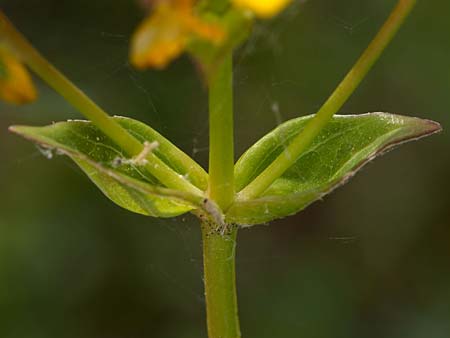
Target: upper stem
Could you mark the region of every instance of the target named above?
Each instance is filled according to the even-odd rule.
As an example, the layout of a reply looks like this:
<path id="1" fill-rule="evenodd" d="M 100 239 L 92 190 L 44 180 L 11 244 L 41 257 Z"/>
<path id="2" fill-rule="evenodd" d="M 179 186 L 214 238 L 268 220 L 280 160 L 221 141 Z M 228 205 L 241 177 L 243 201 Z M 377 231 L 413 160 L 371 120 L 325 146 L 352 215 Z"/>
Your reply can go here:
<path id="1" fill-rule="evenodd" d="M 233 106 L 232 77 L 232 55 L 230 54 L 225 58 L 223 62 L 218 68 L 216 73 L 211 77 L 209 89 L 209 125 L 210 129 L 209 185 L 209 197 L 215 201 L 222 210 L 226 210 L 233 201 L 234 197 L 234 150 L 233 127 Z"/>
<path id="2" fill-rule="evenodd" d="M 144 148 L 143 144 L 115 121 L 103 110 L 97 105 L 83 92 L 45 59 L 9 21 L 0 11 L 0 39 L 18 58 L 27 63 L 29 67 L 85 116 L 95 124 L 99 129 L 109 137 L 131 157 L 137 156 L 142 152 Z M 162 183 L 170 188 L 178 189 L 192 193 L 199 194 L 203 194 L 200 190 L 168 166 L 153 154 L 149 154 L 146 158 L 149 162 L 145 167 L 148 172 L 154 176 Z"/>
<path id="3" fill-rule="evenodd" d="M 242 190 L 238 194 L 238 200 L 248 200 L 259 196 L 278 178 L 290 167 L 297 161 L 298 157 L 302 154 L 332 117 L 343 105 L 359 85 L 390 42 L 416 3 L 416 0 L 399 0 L 396 6 L 389 17 L 368 47 L 347 75 L 309 123 L 300 134 L 296 136 L 281 154 L 258 176 Z"/>

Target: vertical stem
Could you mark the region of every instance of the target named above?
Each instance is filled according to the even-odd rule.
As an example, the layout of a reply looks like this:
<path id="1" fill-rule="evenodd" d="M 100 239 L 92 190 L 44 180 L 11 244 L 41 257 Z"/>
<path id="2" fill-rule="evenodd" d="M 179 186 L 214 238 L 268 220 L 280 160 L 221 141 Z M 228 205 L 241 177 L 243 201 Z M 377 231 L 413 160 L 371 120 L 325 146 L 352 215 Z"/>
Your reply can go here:
<path id="1" fill-rule="evenodd" d="M 234 197 L 234 151 L 233 128 L 233 104 L 232 81 L 232 55 L 230 54 L 217 69 L 217 71 L 211 79 L 209 91 L 209 124 L 210 130 L 209 185 L 209 197 L 215 201 L 222 210 L 226 210 L 233 201 Z"/>
<path id="2" fill-rule="evenodd" d="M 235 253 L 237 228 L 229 229 L 229 233 L 223 234 L 213 229 L 211 225 L 206 222 L 202 224 L 203 249 L 204 271 L 204 278 L 206 302 L 208 335 L 209 338 L 237 338 L 241 337 L 238 315 L 236 290 L 235 281 Z"/>
<path id="3" fill-rule="evenodd" d="M 296 161 L 301 154 L 329 121 L 332 117 L 343 105 L 359 85 L 387 46 L 391 41 L 406 18 L 416 3 L 416 0 L 399 0 L 393 11 L 376 36 L 350 71 L 329 98 L 320 109 L 316 115 L 308 124 L 305 128 L 267 168 L 238 194 L 238 199 L 243 200 L 253 199 L 261 194 Z"/>
<path id="4" fill-rule="evenodd" d="M 237 228 L 203 222 L 202 226 L 204 273 L 208 335 L 209 338 L 241 338 L 237 309 L 237 301 L 235 281 L 235 251 Z M 216 202 L 222 211 L 226 210 L 232 203 L 234 199 L 234 166 L 233 103 L 232 52 L 224 58 L 224 59 L 210 79 L 209 96 L 209 124 L 210 130 L 209 185 L 208 190 L 209 198 Z"/>

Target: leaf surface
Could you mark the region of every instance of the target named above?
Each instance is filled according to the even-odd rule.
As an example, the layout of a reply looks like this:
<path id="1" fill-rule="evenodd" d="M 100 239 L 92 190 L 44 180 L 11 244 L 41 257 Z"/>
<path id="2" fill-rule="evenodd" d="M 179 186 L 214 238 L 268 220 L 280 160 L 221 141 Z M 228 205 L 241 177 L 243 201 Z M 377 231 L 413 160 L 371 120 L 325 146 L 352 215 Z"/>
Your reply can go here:
<path id="1" fill-rule="evenodd" d="M 90 122 L 77 120 L 57 123 L 45 127 L 12 126 L 10 130 L 31 140 L 48 149 L 70 156 L 106 196 L 121 207 L 140 214 L 158 217 L 171 217 L 179 215 L 196 208 L 196 204 L 201 197 L 183 193 L 162 187 L 158 180 L 145 171 L 138 165 L 129 161 L 123 151 L 111 140 Z M 185 176 L 195 185 L 204 190 L 207 185 L 207 175 L 202 168 L 183 152 L 158 133 L 148 126 L 138 121 L 123 117 L 113 117 L 117 122 L 134 136 L 142 142 L 157 142 L 158 146 L 153 150 L 154 154 L 170 167 L 180 174 Z"/>
<path id="2" fill-rule="evenodd" d="M 428 120 L 384 113 L 369 113 L 358 115 L 335 115 L 332 120 L 319 134 L 305 152 L 301 154 L 297 161 L 260 196 L 252 200 L 235 202 L 226 213 L 226 221 L 243 225 L 251 225 L 263 223 L 297 213 L 311 203 L 319 199 L 347 181 L 365 164 L 380 155 L 400 144 L 438 132 L 442 129 L 438 123 Z M 240 191 L 263 171 L 285 148 L 294 137 L 300 133 L 313 115 L 287 121 L 265 136 L 244 153 L 235 166 L 236 191 Z"/>

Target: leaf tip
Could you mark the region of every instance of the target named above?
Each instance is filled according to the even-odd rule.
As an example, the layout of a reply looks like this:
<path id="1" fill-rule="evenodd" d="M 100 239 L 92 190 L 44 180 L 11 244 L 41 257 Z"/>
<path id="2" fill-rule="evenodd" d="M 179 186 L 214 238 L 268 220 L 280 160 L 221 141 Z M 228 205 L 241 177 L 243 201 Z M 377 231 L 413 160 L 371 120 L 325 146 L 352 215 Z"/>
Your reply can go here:
<path id="1" fill-rule="evenodd" d="M 27 127 L 18 125 L 8 126 L 8 131 L 19 135 L 23 135 L 24 133 L 24 129 Z"/>
<path id="2" fill-rule="evenodd" d="M 34 128 L 30 126 L 20 125 L 14 125 L 9 127 L 8 126 L 8 131 L 20 136 L 31 141 L 36 142 L 38 141 L 33 137 L 33 132 L 29 129 L 33 129 Z"/>
<path id="3" fill-rule="evenodd" d="M 408 116 L 393 114 L 382 112 L 371 113 L 375 115 L 391 124 L 400 125 L 407 127 L 409 137 L 408 138 L 409 140 L 413 139 L 419 139 L 437 133 L 441 132 L 443 129 L 440 123 L 432 120 Z"/>
<path id="4" fill-rule="evenodd" d="M 439 123 L 435 121 L 426 119 L 427 120 L 423 120 L 425 129 L 423 129 L 424 133 L 424 135 L 431 135 L 437 133 L 439 133 L 443 131 L 442 125 Z"/>
<path id="5" fill-rule="evenodd" d="M 426 137 L 442 132 L 443 129 L 440 123 L 437 122 L 432 120 L 426 119 L 413 118 L 411 117 L 414 121 L 412 122 L 412 126 L 413 130 L 411 134 L 410 140 L 418 140 L 422 138 Z"/>
<path id="6" fill-rule="evenodd" d="M 10 126 L 8 127 L 8 131 L 14 133 L 18 133 L 18 129 L 20 129 L 20 126 L 14 125 L 12 126 Z"/>

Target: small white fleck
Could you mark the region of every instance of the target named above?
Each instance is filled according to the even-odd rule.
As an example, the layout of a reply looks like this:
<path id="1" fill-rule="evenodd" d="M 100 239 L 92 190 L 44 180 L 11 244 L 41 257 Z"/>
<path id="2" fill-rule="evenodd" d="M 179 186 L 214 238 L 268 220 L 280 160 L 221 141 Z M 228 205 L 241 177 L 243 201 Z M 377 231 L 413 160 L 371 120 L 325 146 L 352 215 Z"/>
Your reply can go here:
<path id="1" fill-rule="evenodd" d="M 52 159 L 53 157 L 53 148 L 36 145 L 36 147 L 42 155 L 48 159 Z"/>

